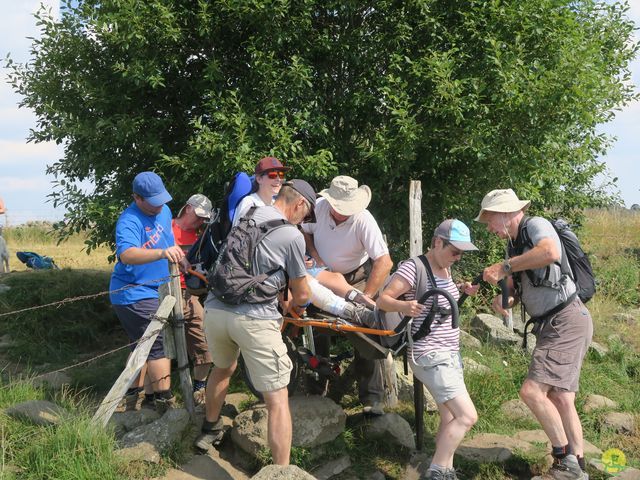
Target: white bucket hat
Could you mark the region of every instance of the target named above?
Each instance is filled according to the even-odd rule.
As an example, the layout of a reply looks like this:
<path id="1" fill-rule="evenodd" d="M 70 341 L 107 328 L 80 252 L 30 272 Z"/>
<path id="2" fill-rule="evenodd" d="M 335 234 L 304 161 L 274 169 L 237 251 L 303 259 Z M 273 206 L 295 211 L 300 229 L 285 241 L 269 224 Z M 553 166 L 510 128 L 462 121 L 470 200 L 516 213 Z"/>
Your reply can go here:
<path id="1" fill-rule="evenodd" d="M 530 206 L 530 201 L 520 200 L 512 189 L 496 189 L 486 194 L 481 203 L 481 209 L 475 221 L 483 222 L 482 217 L 485 211 L 493 212 L 506 213 L 516 212 L 520 210 L 525 210 Z"/>
<path id="2" fill-rule="evenodd" d="M 371 200 L 371 191 L 369 187 L 365 185 L 358 186 L 357 180 L 348 176 L 338 176 L 333 179 L 329 188 L 318 193 L 325 198 L 333 208 L 337 212 L 342 215 L 349 216 L 356 214 L 367 208 Z"/>

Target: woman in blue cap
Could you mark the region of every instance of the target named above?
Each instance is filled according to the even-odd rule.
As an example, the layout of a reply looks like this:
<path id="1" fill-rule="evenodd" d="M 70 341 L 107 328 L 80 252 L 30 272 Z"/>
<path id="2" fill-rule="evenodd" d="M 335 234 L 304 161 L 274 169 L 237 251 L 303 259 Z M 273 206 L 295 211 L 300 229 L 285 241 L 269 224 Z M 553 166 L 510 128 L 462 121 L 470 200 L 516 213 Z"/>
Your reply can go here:
<path id="1" fill-rule="evenodd" d="M 444 315 L 437 309 L 428 335 L 414 341 L 408 353 L 410 365 L 414 375 L 427 387 L 437 404 L 440 416 L 440 422 L 436 439 L 436 450 L 426 477 L 432 479 L 457 479 L 453 463 L 454 453 L 466 433 L 477 422 L 477 412 L 464 384 L 462 360 L 459 345 L 459 327 L 452 325 L 452 315 Z M 378 308 L 385 312 L 400 312 L 406 316 L 413 317 L 412 335 L 417 332 L 431 310 L 435 296 L 430 297 L 423 306 L 417 300 L 433 287 L 448 291 L 456 301 L 462 291 L 469 295 L 477 294 L 478 287 L 467 282 L 458 287 L 451 277 L 451 266 L 462 257 L 463 252 L 478 250 L 471 241 L 469 229 L 463 222 L 455 219 L 444 220 L 435 230 L 430 248 L 426 254 L 402 262 L 377 301 Z M 438 295 L 438 306 L 442 309 L 451 308 L 444 295 Z M 436 284 L 432 284 L 425 260 L 430 268 Z"/>

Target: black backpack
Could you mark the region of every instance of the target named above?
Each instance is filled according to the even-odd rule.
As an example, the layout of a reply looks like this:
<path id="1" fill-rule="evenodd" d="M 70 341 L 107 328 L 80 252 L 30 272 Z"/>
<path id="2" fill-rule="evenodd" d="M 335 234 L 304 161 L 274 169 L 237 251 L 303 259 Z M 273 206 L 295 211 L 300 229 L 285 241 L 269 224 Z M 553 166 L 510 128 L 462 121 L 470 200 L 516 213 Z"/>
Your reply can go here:
<path id="1" fill-rule="evenodd" d="M 214 266 L 207 276 L 209 287 L 218 300 L 228 304 L 235 305 L 246 303 L 253 304 L 266 303 L 275 299 L 282 287 L 266 281 L 279 271 L 284 269 L 280 266 L 265 273 L 259 274 L 254 273 L 254 257 L 258 246 L 265 237 L 276 229 L 293 225 L 283 219 L 276 219 L 257 224 L 253 218 L 253 214 L 258 207 L 253 206 L 237 225 L 231 229 L 224 242 Z"/>
<path id="2" fill-rule="evenodd" d="M 588 256 L 581 247 L 579 240 L 567 222 L 561 218 L 549 221 L 559 236 L 562 249 L 561 262 L 557 263 L 560 267 L 563 275 L 569 275 L 576 285 L 577 295 L 583 303 L 587 303 L 596 292 L 595 276 Z M 521 254 L 525 246 L 532 249 L 533 245 L 526 228 L 531 217 L 524 217 L 519 226 L 518 240 L 513 252 L 517 255 Z M 534 271 L 530 270 L 525 271 L 531 282 L 534 286 L 543 286 L 557 287 L 549 281 L 550 271 L 550 266 L 546 266 L 544 276 L 540 277 L 535 275 Z"/>
<path id="3" fill-rule="evenodd" d="M 213 210 L 212 215 L 203 232 L 192 246 L 187 254 L 186 258 L 196 271 L 204 274 L 212 269 L 218 257 L 222 244 L 231 229 L 233 219 L 232 214 L 242 198 L 251 193 L 252 186 L 251 180 L 247 174 L 241 172 L 234 175 L 233 179 L 227 184 L 221 206 Z M 200 278 L 194 275 L 185 274 L 185 283 L 190 292 L 197 295 L 206 292 L 207 286 Z"/>

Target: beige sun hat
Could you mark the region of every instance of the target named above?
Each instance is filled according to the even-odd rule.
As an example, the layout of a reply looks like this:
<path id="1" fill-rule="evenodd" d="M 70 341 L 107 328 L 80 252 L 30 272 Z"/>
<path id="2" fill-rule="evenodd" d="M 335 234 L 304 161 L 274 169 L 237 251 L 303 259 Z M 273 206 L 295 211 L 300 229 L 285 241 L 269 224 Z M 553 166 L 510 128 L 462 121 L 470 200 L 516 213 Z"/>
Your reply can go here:
<path id="1" fill-rule="evenodd" d="M 520 210 L 525 210 L 530 206 L 530 201 L 520 200 L 512 189 L 496 189 L 486 194 L 481 203 L 481 209 L 475 221 L 483 222 L 482 217 L 485 211 L 504 213 L 516 212 Z"/>
<path id="2" fill-rule="evenodd" d="M 329 188 L 318 193 L 325 198 L 333 208 L 337 212 L 342 215 L 349 216 L 356 214 L 366 209 L 371 200 L 371 191 L 369 187 L 365 185 L 358 186 L 358 181 L 352 177 L 346 176 L 338 176 L 333 179 Z"/>

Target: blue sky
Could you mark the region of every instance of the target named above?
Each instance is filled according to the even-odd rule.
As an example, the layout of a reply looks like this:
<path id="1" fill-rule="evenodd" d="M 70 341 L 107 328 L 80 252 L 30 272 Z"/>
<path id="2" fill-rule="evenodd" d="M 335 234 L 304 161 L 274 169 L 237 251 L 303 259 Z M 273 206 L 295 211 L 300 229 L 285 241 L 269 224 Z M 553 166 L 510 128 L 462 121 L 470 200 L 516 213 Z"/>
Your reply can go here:
<path id="1" fill-rule="evenodd" d="M 25 142 L 30 130 L 35 124 L 35 117 L 29 110 L 17 108 L 20 99 L 6 82 L 6 70 L 0 70 L 0 194 L 8 207 L 5 219 L 0 218 L 0 224 L 17 224 L 32 220 L 51 220 L 63 218 L 63 210 L 54 208 L 47 200 L 47 194 L 51 192 L 53 178 L 45 174 L 46 167 L 63 156 L 62 148 L 52 143 L 34 144 Z M 613 177 L 617 177 L 621 196 L 627 207 L 635 203 L 640 204 L 640 169 L 638 165 L 640 158 L 640 102 L 634 102 L 616 115 L 614 121 L 602 127 L 602 131 L 614 135 L 618 139 L 604 159 Z M 54 15 L 58 14 L 59 2 L 55 0 L 0 0 L 0 59 L 4 59 L 9 51 L 14 61 L 23 62 L 28 60 L 30 41 L 26 37 L 37 35 L 33 13 L 41 3 L 51 9 Z M 631 0 L 629 15 L 640 26 L 640 0 Z M 640 86 L 640 58 L 632 64 L 633 83 Z"/>

